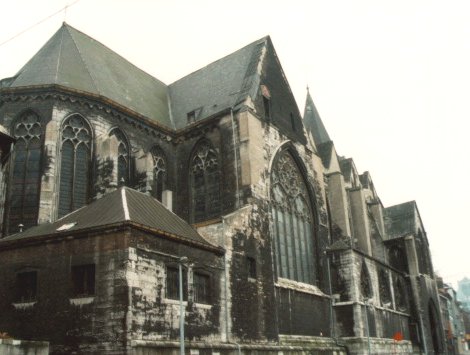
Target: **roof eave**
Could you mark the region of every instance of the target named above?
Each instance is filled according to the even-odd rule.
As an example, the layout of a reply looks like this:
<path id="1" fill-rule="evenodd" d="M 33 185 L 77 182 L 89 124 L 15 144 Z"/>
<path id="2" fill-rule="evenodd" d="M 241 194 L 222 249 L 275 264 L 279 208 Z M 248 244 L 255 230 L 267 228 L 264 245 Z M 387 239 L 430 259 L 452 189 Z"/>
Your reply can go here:
<path id="1" fill-rule="evenodd" d="M 34 235 L 27 237 L 18 239 L 6 240 L 0 240 L 0 250 L 7 250 L 25 246 L 31 246 L 44 243 L 45 242 L 57 242 L 71 238 L 83 238 L 99 232 L 107 233 L 113 230 L 123 230 L 129 228 L 133 228 L 145 231 L 154 234 L 195 247 L 213 252 L 220 255 L 224 255 L 225 251 L 222 247 L 214 246 L 208 243 L 201 243 L 169 232 L 139 224 L 132 221 L 123 221 L 121 222 L 76 230 L 71 230 L 59 232 L 51 234 Z"/>

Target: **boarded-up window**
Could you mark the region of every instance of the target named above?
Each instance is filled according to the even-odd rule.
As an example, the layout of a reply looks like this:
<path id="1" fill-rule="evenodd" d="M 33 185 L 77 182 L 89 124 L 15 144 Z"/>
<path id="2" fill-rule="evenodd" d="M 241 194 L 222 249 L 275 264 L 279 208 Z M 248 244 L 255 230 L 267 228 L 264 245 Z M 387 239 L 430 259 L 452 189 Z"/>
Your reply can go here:
<path id="1" fill-rule="evenodd" d="M 58 212 L 59 218 L 87 204 L 89 198 L 90 182 L 91 146 L 92 142 L 91 135 L 91 129 L 85 120 L 80 115 L 73 115 L 66 119 L 63 125 L 62 132 L 61 158 L 60 177 L 59 205 Z"/>
<path id="2" fill-rule="evenodd" d="M 42 142 L 42 128 L 39 116 L 32 112 L 27 112 L 20 117 L 16 122 L 13 128 L 13 133 L 17 141 L 13 153 L 13 167 L 10 191 L 10 197 L 8 225 L 8 234 L 19 232 L 19 225 L 22 224 L 26 228 L 37 225 L 39 202 Z"/>
<path id="3" fill-rule="evenodd" d="M 307 283 L 313 284 L 315 280 L 314 220 L 310 203 L 309 195 L 305 181 L 297 165 L 289 151 L 285 150 L 280 153 L 273 166 L 271 177 L 271 183 L 273 226 L 276 257 L 277 274 L 280 277 Z"/>
<path id="4" fill-rule="evenodd" d="M 208 141 L 202 141 L 197 146 L 192 156 L 190 168 L 191 184 L 192 218 L 193 222 L 199 222 L 220 216 L 220 182 L 219 163 L 216 151 Z"/>

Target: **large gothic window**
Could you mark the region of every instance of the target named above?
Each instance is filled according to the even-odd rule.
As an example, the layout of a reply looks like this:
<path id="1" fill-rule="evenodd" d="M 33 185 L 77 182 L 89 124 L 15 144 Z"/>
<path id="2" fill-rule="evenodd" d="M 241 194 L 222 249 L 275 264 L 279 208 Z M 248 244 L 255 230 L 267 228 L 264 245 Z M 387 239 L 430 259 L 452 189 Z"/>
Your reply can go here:
<path id="1" fill-rule="evenodd" d="M 110 136 L 115 136 L 118 142 L 117 172 L 118 181 L 118 185 L 124 185 L 129 186 L 129 177 L 130 173 L 129 162 L 129 145 L 127 139 L 121 130 L 116 128 L 110 132 Z"/>
<path id="2" fill-rule="evenodd" d="M 73 115 L 66 119 L 63 125 L 62 130 L 61 160 L 60 177 L 59 205 L 58 212 L 59 218 L 83 206 L 88 202 L 90 183 L 90 173 L 91 151 L 92 140 L 91 135 L 91 129 L 85 120 L 80 115 Z"/>
<path id="3" fill-rule="evenodd" d="M 286 150 L 281 152 L 272 169 L 271 182 L 273 225 L 277 270 L 279 277 L 286 278 L 302 282 L 313 284 L 315 280 L 314 253 L 314 242 L 313 238 L 314 220 L 307 187 L 298 167 L 290 153 Z"/>
<path id="4" fill-rule="evenodd" d="M 162 201 L 162 195 L 165 188 L 165 184 L 166 178 L 167 168 L 165 155 L 161 149 L 157 147 L 153 147 L 151 151 L 153 163 L 153 178 L 152 195 L 160 201 Z"/>
<path id="5" fill-rule="evenodd" d="M 27 112 L 18 119 L 13 127 L 13 133 L 17 141 L 14 149 L 9 211 L 9 233 L 19 232 L 19 224 L 23 224 L 26 228 L 37 224 L 38 216 L 40 185 L 42 134 L 42 129 L 39 117 L 34 112 Z"/>
<path id="6" fill-rule="evenodd" d="M 219 163 L 216 152 L 212 145 L 207 141 L 202 141 L 197 146 L 191 158 L 190 165 L 190 171 L 192 206 L 192 218 L 193 222 L 198 222 L 218 217 L 220 213 L 220 192 L 219 169 Z"/>

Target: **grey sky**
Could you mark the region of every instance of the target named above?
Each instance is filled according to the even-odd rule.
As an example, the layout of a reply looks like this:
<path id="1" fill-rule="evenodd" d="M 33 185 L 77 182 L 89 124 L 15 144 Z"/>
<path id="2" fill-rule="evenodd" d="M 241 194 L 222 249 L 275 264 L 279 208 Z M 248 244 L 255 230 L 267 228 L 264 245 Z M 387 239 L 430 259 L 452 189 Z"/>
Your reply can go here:
<path id="1" fill-rule="evenodd" d="M 300 109 L 303 113 L 307 84 L 320 114 L 339 154 L 354 158 L 358 171 L 369 171 L 384 205 L 388 206 L 416 199 L 430 241 L 435 269 L 449 281 L 454 282 L 466 275 L 470 277 L 470 236 L 466 224 L 469 211 L 470 191 L 466 185 L 466 178 L 470 176 L 470 142 L 467 138 L 468 121 L 470 117 L 470 1 L 394 0 L 250 1 L 81 0 L 67 10 L 66 21 L 79 30 L 95 38 L 133 63 L 167 84 L 267 34 L 271 35 L 275 47 Z M 59 28 L 65 17 L 62 12 L 0 47 L 0 79 L 14 75 L 26 62 Z M 1 0 L 0 44 L 73 1 L 64 0 Z"/>

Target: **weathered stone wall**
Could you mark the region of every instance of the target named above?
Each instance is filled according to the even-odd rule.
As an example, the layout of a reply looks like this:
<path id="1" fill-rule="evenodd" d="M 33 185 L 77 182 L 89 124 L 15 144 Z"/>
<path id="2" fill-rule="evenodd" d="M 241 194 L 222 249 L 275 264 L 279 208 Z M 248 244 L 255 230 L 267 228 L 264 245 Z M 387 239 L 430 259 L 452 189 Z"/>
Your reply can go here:
<path id="1" fill-rule="evenodd" d="M 26 341 L 15 339 L 0 339 L 0 354 L 7 355 L 49 355 L 49 344 L 46 342 L 30 341 Z"/>
<path id="2" fill-rule="evenodd" d="M 155 144 L 165 153 L 167 166 L 165 188 L 174 191 L 176 187 L 176 157 L 173 137 L 161 130 L 140 120 L 120 114 L 104 105 L 74 97 L 50 93 L 41 95 L 28 94 L 12 96 L 0 109 L 0 123 L 11 130 L 15 119 L 28 109 L 38 114 L 42 123 L 44 144 L 43 149 L 41 180 L 41 192 L 39 204 L 39 223 L 54 221 L 57 217 L 57 206 L 59 194 L 61 134 L 61 129 L 63 121 L 72 114 L 78 114 L 85 118 L 91 126 L 93 138 L 92 155 L 92 167 L 90 193 L 90 199 L 98 197 L 118 186 L 117 175 L 117 146 L 109 145 L 109 134 L 111 129 L 118 128 L 124 133 L 129 142 L 130 159 L 129 163 L 131 172 L 129 186 L 142 191 L 148 191 L 153 179 L 152 164 L 149 151 Z"/>
<path id="3" fill-rule="evenodd" d="M 128 308 L 128 296 L 125 275 L 127 236 L 120 231 L 99 236 L 88 236 L 81 238 L 66 238 L 39 245 L 24 246 L 18 249 L 1 250 L 2 265 L 0 269 L 0 278 L 2 286 L 0 290 L 0 308 L 2 312 L 0 319 L 0 329 L 16 338 L 51 342 L 51 353 L 70 353 L 76 351 L 99 354 L 104 352 L 124 348 L 127 342 L 126 315 Z M 75 265 L 91 264 L 95 263 L 95 295 L 76 299 L 72 292 L 71 267 Z M 35 302 L 21 303 L 17 298 L 16 273 L 25 271 L 37 271 L 37 294 Z"/>
<path id="4" fill-rule="evenodd" d="M 189 340 L 206 341 L 220 341 L 221 326 L 220 315 L 223 306 L 220 299 L 221 289 L 221 280 L 223 273 L 223 256 L 214 253 L 171 241 L 139 231 L 134 231 L 132 235 L 131 246 L 126 267 L 126 277 L 129 287 L 131 302 L 128 322 L 130 331 L 129 340 L 168 341 L 179 339 L 179 329 L 180 315 L 179 300 L 169 299 L 166 293 L 166 271 L 168 266 L 178 268 L 178 257 L 186 256 L 188 261 L 184 268 L 184 277 L 187 277 L 187 297 L 184 302 L 185 308 L 185 338 Z M 210 281 L 209 292 L 209 304 L 195 303 L 193 278 L 194 272 L 203 273 L 208 276 Z"/>
<path id="5" fill-rule="evenodd" d="M 340 298 L 335 303 L 337 332 L 339 336 L 351 336 L 364 337 L 368 334 L 373 337 L 391 338 L 399 331 L 404 339 L 410 340 L 410 304 L 406 303 L 403 307 L 397 303 L 398 291 L 396 287 L 396 279 L 400 279 L 403 286 L 404 297 L 409 299 L 410 295 L 404 275 L 390 268 L 385 268 L 387 277 L 388 286 L 391 292 L 391 299 L 389 303 L 384 303 L 383 296 L 379 282 L 378 272 L 384 265 L 353 250 L 335 253 L 332 263 L 338 271 L 338 276 L 341 280 L 341 293 L 336 290 L 332 291 L 340 294 Z M 372 292 L 370 297 L 363 294 L 362 290 L 363 274 L 365 269 L 368 274 L 368 282 Z"/>

